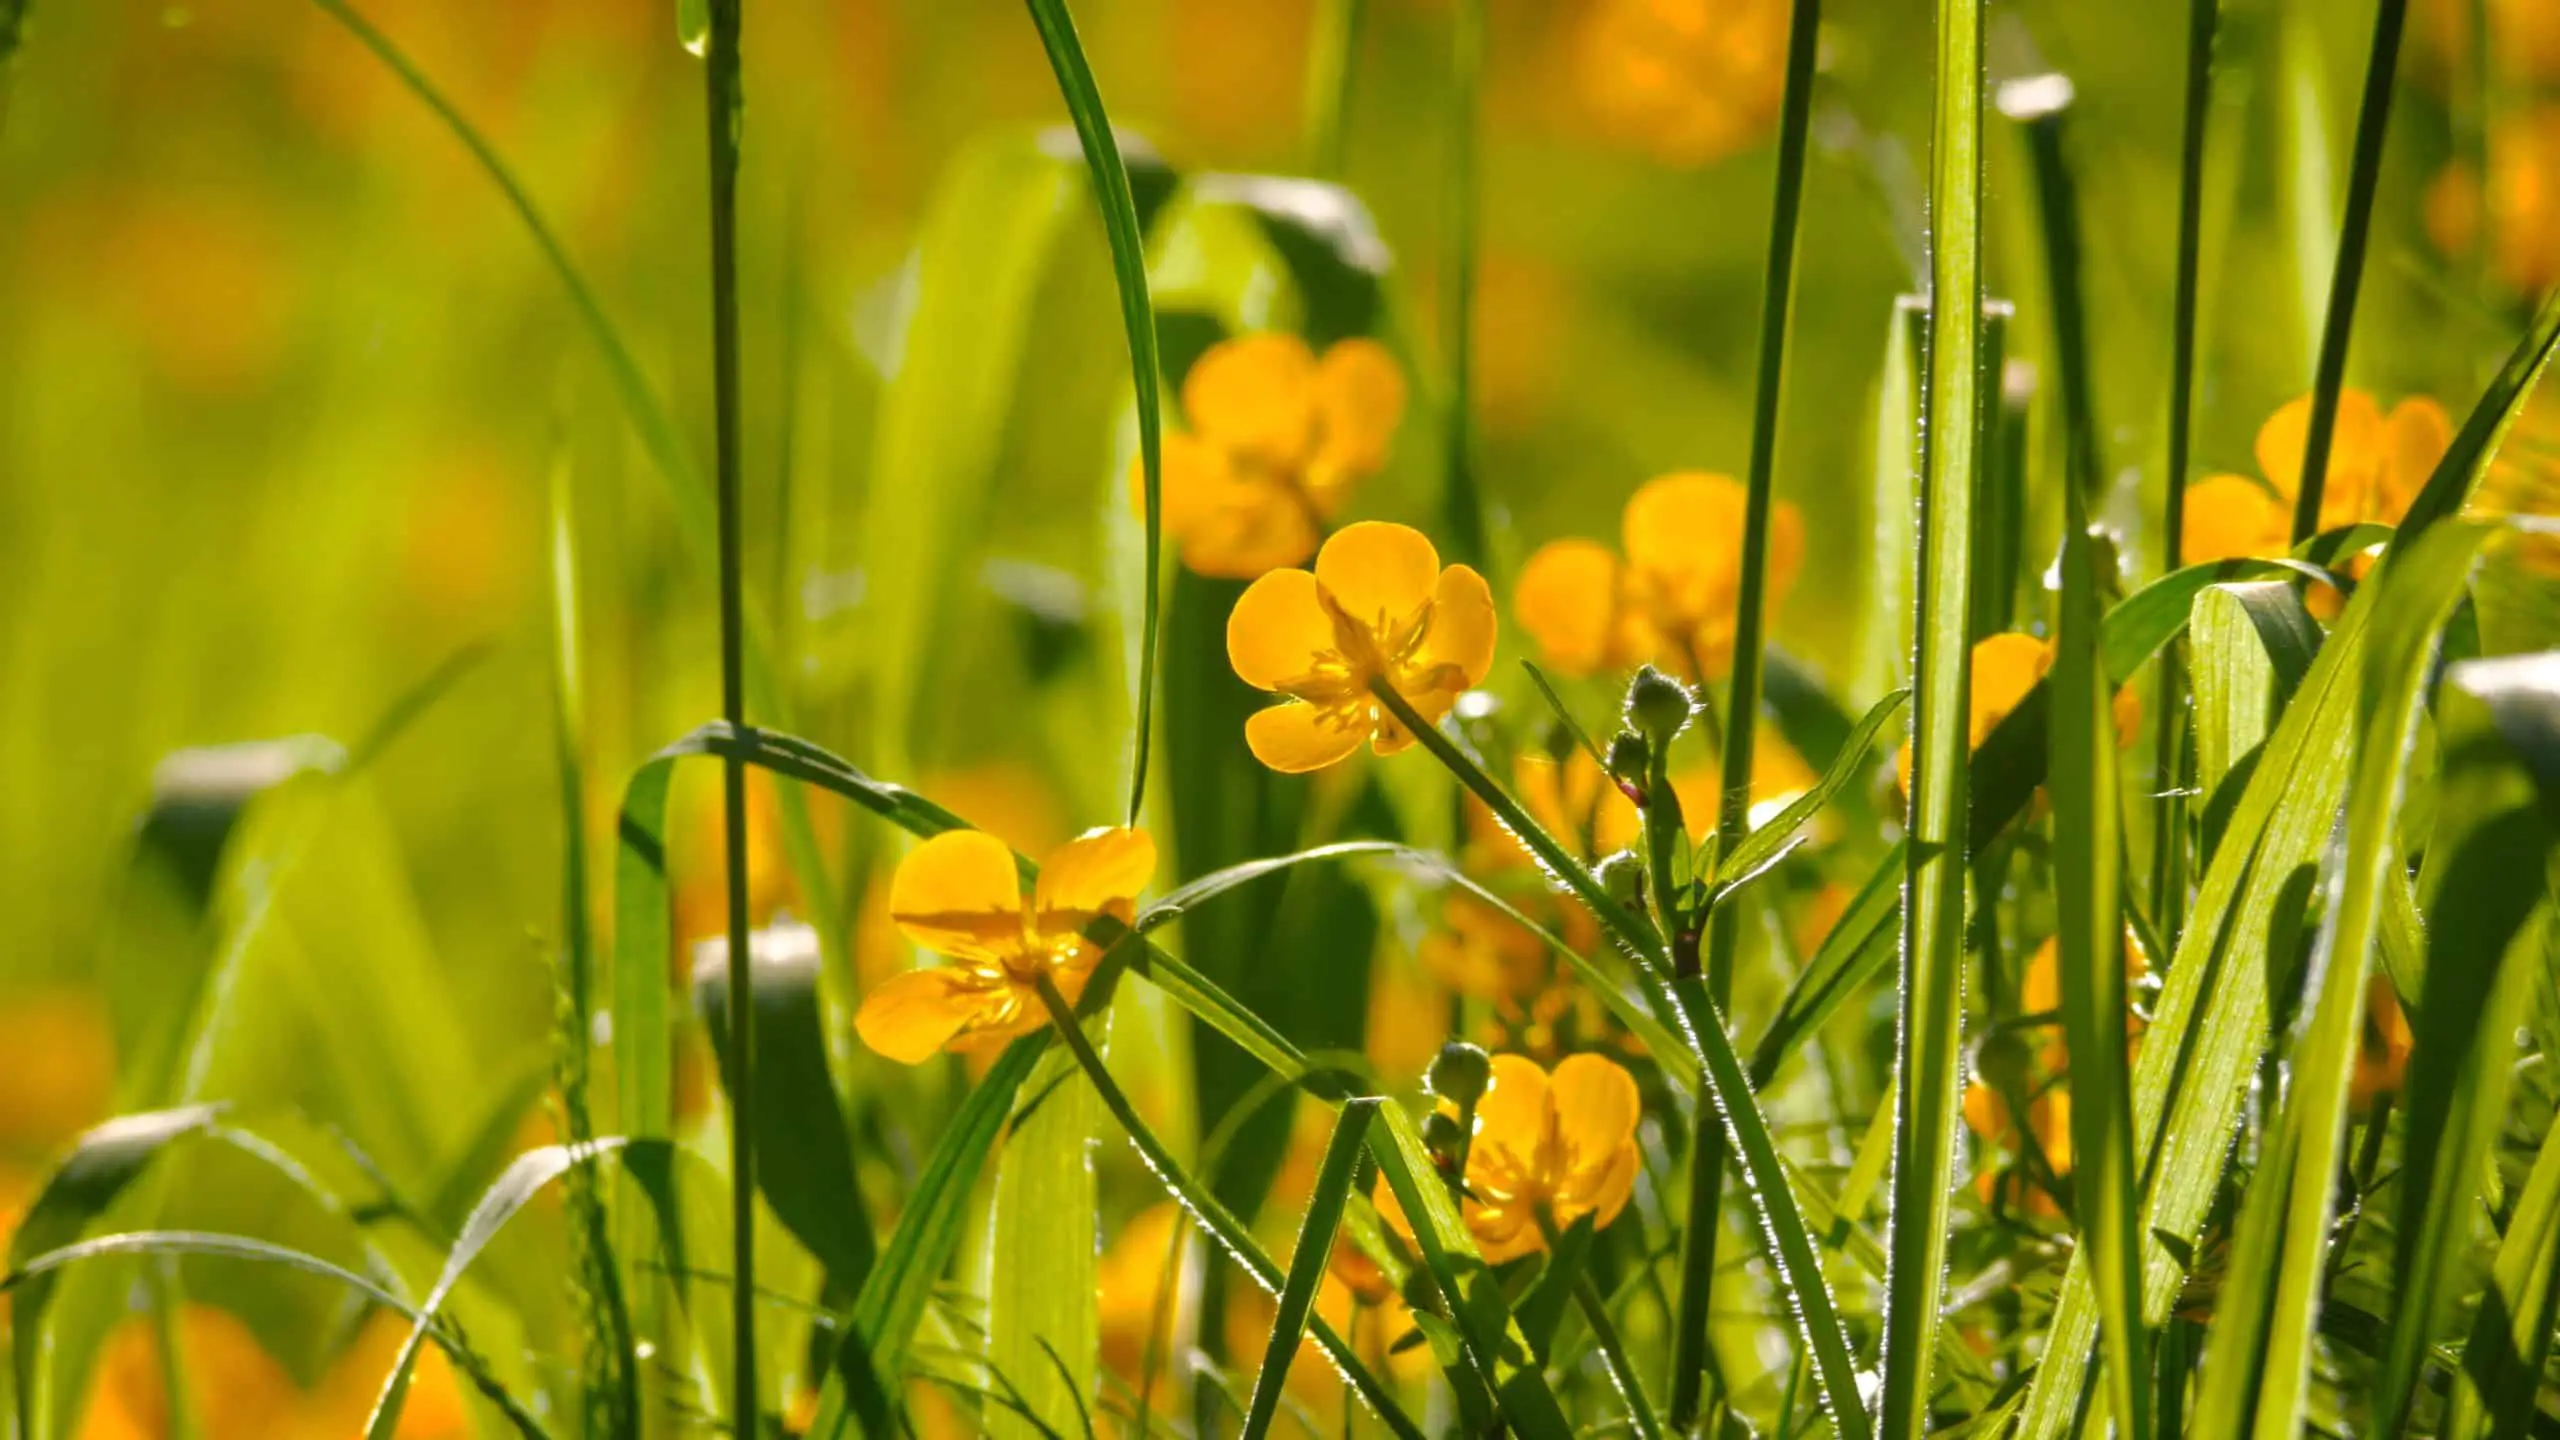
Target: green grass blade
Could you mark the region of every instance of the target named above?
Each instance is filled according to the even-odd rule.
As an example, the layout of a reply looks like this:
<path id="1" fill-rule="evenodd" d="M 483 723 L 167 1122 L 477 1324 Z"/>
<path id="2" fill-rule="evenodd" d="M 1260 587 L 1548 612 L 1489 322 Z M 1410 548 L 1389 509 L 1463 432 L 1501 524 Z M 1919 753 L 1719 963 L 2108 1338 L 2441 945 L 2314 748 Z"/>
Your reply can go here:
<path id="1" fill-rule="evenodd" d="M 986 1358 L 992 1368 L 1016 1376 L 1017 1395 L 1042 1429 L 1072 1434 L 1081 1427 L 1093 1392 L 1097 1347 L 1095 1246 L 1060 1241 L 1097 1234 L 1097 1179 L 1090 1156 L 1100 1116 L 1090 1087 L 1076 1074 L 1074 1058 L 1053 1046 L 1026 1082 L 1041 1103 L 1017 1116 L 998 1155 L 991 1232 L 988 1237 Z M 1001 1421 L 990 1427 L 999 1437 L 1024 1435 L 1024 1427 Z M 1093 1011 L 1096 1027 L 1108 1028 L 1108 1009 Z"/>
<path id="2" fill-rule="evenodd" d="M 1301 1345 L 1319 1285 L 1325 1274 L 1344 1208 L 1379 1101 L 1371 1096 L 1349 1101 L 1340 1113 L 1320 1164 L 1278 1303 L 1270 1336 L 1241 1433 L 1245 1440 L 1262 1440 L 1276 1415 L 1288 1374 Z"/>
<path id="3" fill-rule="evenodd" d="M 1455 0 L 1450 7 L 1451 40 L 1450 145 L 1447 174 L 1451 252 L 1442 293 L 1442 349 L 1447 371 L 1443 418 L 1444 473 L 1442 495 L 1444 553 L 1451 562 L 1469 564 L 1496 581 L 1476 467 L 1473 418 L 1474 320 L 1478 263 L 1481 117 L 1479 95 L 1484 65 L 1485 0 Z"/>
<path id="4" fill-rule="evenodd" d="M 1941 0 L 1936 9 L 1936 95 L 1930 194 L 1932 307 L 1922 389 L 1921 489 L 1913 618 L 1915 641 L 1912 791 L 1905 870 L 1896 1079 L 1897 1149 L 1892 1177 L 1880 1433 L 1888 1440 L 1915 1440 L 1929 1429 L 1929 1375 L 1940 1323 L 1961 1066 L 1961 1008 L 1967 854 L 1970 567 L 1971 515 L 1989 376 L 1982 370 L 1982 184 L 1983 18 L 1981 0 Z"/>
<path id="5" fill-rule="evenodd" d="M 2560 721 L 2560 654 L 2464 662 L 2448 668 L 2437 708 L 2440 740 L 2438 819 L 2429 846 L 2428 988 L 2414 1020 L 2415 1042 L 2409 1068 L 2395 1243 L 2396 1302 L 2373 1411 L 2383 1431 L 2405 1429 L 2430 1347 L 2461 1288 L 2483 1171 L 2507 1119 L 2515 1033 L 2531 1009 L 2533 969 L 2543 960 L 2548 864 L 2555 837 L 2546 794 L 2538 794 L 2521 754 L 2538 745 L 2545 769 L 2555 760 L 2553 726 Z"/>
<path id="6" fill-rule="evenodd" d="M 1887 724 L 1897 717 L 1910 692 L 1898 689 L 1877 702 L 1860 720 L 1816 784 L 1792 801 L 1766 823 L 1750 830 L 1720 852 L 1719 874 L 1728 877 L 1754 872 L 1779 856 L 1796 833 L 1847 787 L 1868 777 L 1870 755 Z"/>
<path id="7" fill-rule="evenodd" d="M 1324 0 L 1318 7 L 1314 33 L 1310 41 L 1304 105 L 1303 160 L 1308 175 L 1325 180 L 1339 180 L 1343 174 L 1357 60 L 1367 0 Z"/>
<path id="8" fill-rule="evenodd" d="M 1121 303 L 1137 406 L 1145 511 L 1145 585 L 1128 817 L 1134 825 L 1142 815 L 1152 717 L 1162 591 L 1161 544 L 1162 516 L 1160 364 L 1156 327 L 1147 284 L 1144 238 L 1119 145 L 1065 0 L 1026 0 L 1082 148 L 1101 211 Z"/>
<path id="9" fill-rule="evenodd" d="M 2155 1324 L 2165 1321 L 2185 1272 L 2170 1244 L 2192 1246 L 2219 1186 L 2225 1150 L 2265 1037 L 2268 931 L 2296 868 L 2313 863 L 2330 834 L 2347 778 L 2339 757 L 2352 747 L 2353 675 L 2360 674 L 2378 587 L 2367 584 L 2354 595 L 2267 743 L 2199 887 L 2190 923 L 2171 964 L 2134 1077 L 2135 1135 L 2144 1166 L 2146 1216 L 2145 1317 Z M 2560 340 L 2560 296 L 2550 297 L 2474 407 L 2430 479 L 2404 516 L 2396 545 L 2405 546 L 2464 505 Z M 2074 1259 L 2058 1296 L 2046 1348 L 2029 1389 L 2021 1434 L 2039 1440 L 2061 1434 L 2072 1424 L 2097 1319 L 2087 1267 Z"/>
<path id="10" fill-rule="evenodd" d="M 2371 46 L 2357 121 L 2346 203 L 2321 333 L 2292 531 L 2297 545 L 2318 532 L 2330 454 L 2377 191 L 2407 7 L 2406 0 L 2377 0 Z"/>
<path id="11" fill-rule="evenodd" d="M 2560 1117 L 2556 1117 L 2542 1143 L 2495 1252 L 2488 1289 L 2477 1312 L 2446 1409 L 2441 1434 L 2448 1440 L 2474 1440 L 2531 1433 L 2560 1308 Z"/>
<path id="12" fill-rule="evenodd" d="M 2277 717 L 2301 683 L 2323 641 L 2320 630 L 2291 585 L 2269 581 L 2212 586 L 2196 597 L 2191 628 L 2191 649 L 2195 663 L 2195 771 L 2200 792 L 2207 802 L 2208 835 L 2212 834 L 2212 799 L 2264 742 Z"/>
<path id="13" fill-rule="evenodd" d="M 2141 1312 L 2141 1248 L 2124 1019 L 2129 1009 L 2124 967 L 2120 786 L 2110 687 L 2100 656 L 2099 539 L 2090 529 L 2076 485 L 2070 493 L 2063 555 L 2049 771 L 2059 976 L 2071 1091 L 2073 1218 L 2096 1285 L 2107 1363 L 2107 1400 L 2118 1436 L 2141 1437 L 2151 1434 L 2146 1329 Z"/>

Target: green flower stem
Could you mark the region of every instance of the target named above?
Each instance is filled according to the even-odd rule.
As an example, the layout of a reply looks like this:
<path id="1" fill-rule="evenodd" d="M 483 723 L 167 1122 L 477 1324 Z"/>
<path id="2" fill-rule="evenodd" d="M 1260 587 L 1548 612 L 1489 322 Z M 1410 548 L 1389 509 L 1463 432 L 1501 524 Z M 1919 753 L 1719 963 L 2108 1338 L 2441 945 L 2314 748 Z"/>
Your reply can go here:
<path id="1" fill-rule="evenodd" d="M 1037 974 L 1037 987 L 1055 1027 L 1101 1099 L 1154 1174 L 1193 1217 L 1260 1284 L 1276 1296 L 1286 1279 L 1243 1225 L 1179 1164 L 1136 1110 L 1091 1043 L 1076 1014 L 1046 969 Z M 1425 1440 L 1392 1395 L 1336 1331 L 1318 1316 L 1309 1316 L 1307 1329 L 1370 1406 L 1401 1440 Z"/>
<path id="2" fill-rule="evenodd" d="M 1586 1320 L 1610 1378 L 1627 1405 L 1638 1440 L 1664 1440 L 1663 1430 L 1635 1369 L 1629 1361 L 1621 1338 L 1604 1298 L 1586 1272 L 1575 1277 L 1573 1295 Z M 1552 1258 L 1561 1237 L 1547 1205 L 1540 1203 L 1533 1212 Z"/>
<path id="3" fill-rule="evenodd" d="M 1322 0 L 1310 46 L 1305 98 L 1304 161 L 1308 174 L 1321 180 L 1338 181 L 1343 173 L 1356 58 L 1366 5 L 1365 0 Z"/>
<path id="4" fill-rule="evenodd" d="M 1811 1351 L 1831 1415 L 1845 1440 L 1867 1440 L 1872 1431 L 1846 1335 L 1766 1120 L 1759 1109 L 1720 1014 L 1697 977 L 1674 982 L 1668 1016 L 1701 1062 L 1706 1091 L 1698 1107 L 1721 1116 L 1727 1140 L 1739 1155 L 1772 1243 L 1771 1261 L 1794 1301 L 1793 1314 Z M 1669 960 L 1656 932 L 1609 897 L 1586 867 L 1569 855 L 1450 738 L 1424 719 L 1402 695 L 1380 680 L 1370 686 L 1381 705 L 1507 826 L 1585 904 L 1616 941 L 1639 959 L 1638 968 L 1658 990 Z"/>

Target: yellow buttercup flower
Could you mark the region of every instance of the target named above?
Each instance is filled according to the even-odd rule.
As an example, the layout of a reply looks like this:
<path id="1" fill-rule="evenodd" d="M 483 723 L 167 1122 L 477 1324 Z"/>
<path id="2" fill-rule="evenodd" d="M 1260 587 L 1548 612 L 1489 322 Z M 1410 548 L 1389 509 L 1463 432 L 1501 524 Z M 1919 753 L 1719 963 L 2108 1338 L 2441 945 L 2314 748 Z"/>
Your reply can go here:
<path id="1" fill-rule="evenodd" d="M 1468 1153 L 1461 1213 L 1486 1261 L 1497 1264 L 1544 1249 L 1540 1213 L 1560 1231 L 1587 1213 L 1603 1228 L 1621 1212 L 1631 1194 L 1639 1160 L 1635 1137 L 1642 1106 L 1633 1077 L 1614 1061 L 1584 1053 L 1566 1058 L 1551 1073 L 1519 1054 L 1493 1057 L 1491 1083 L 1476 1108 L 1476 1130 Z M 1383 1218 L 1409 1237 L 1411 1224 L 1381 1177 L 1375 1197 Z"/>
<path id="2" fill-rule="evenodd" d="M 2350 388 L 2340 395 L 2319 519 L 2323 531 L 2363 522 L 2397 524 L 2450 446 L 2453 426 L 2441 405 L 2424 396 L 2406 398 L 2385 415 L 2371 394 Z M 2312 400 L 2307 394 L 2285 404 L 2270 416 L 2258 433 L 2254 453 L 2265 483 L 2228 472 L 2207 476 L 2188 488 L 2181 560 L 2189 564 L 2243 557 L 2279 558 L 2290 553 L 2292 517 L 2299 491 Z"/>
<path id="3" fill-rule="evenodd" d="M 1226 627 L 1229 657 L 1237 675 L 1251 685 L 1288 698 L 1248 719 L 1245 738 L 1256 758 L 1285 774 L 1317 770 L 1349 756 L 1365 738 L 1380 756 L 1403 750 L 1414 739 L 1369 688 L 1382 679 L 1433 724 L 1490 670 L 1498 626 L 1489 590 L 1480 574 L 1464 564 L 1441 568 L 1437 551 L 1422 533 L 1401 525 L 1367 521 L 1346 527 L 1325 541 L 1312 570 L 1277 569 L 1256 580 L 1237 601 Z"/>
<path id="4" fill-rule="evenodd" d="M 93 1387 L 78 1433 L 82 1440 L 142 1440 L 179 1433 L 177 1409 L 186 1414 L 187 1431 L 210 1440 L 332 1440 L 361 1432 L 409 1327 L 400 1316 L 376 1311 L 315 1387 L 304 1389 L 237 1316 L 213 1305 L 189 1302 L 178 1308 L 171 1325 L 177 1356 L 162 1356 L 155 1323 L 144 1316 L 125 1320 L 110 1334 L 100 1354 Z M 397 1433 L 404 1440 L 463 1440 L 474 1432 L 460 1379 L 442 1349 L 430 1343 L 418 1353 Z M 173 1407 L 163 1379 L 173 1371 L 187 1381 L 178 1406 Z"/>
<path id="5" fill-rule="evenodd" d="M 1188 568 L 1205 575 L 1244 579 L 1303 562 L 1313 553 L 1352 485 L 1382 469 L 1407 399 L 1404 377 L 1390 353 L 1374 341 L 1356 338 L 1336 343 L 1320 359 L 1294 334 L 1256 333 L 1221 342 L 1196 360 L 1182 385 L 1182 406 L 1190 430 L 1163 436 L 1161 521 Z M 1143 470 L 1132 462 L 1133 502 L 1143 508 Z"/>
<path id="6" fill-rule="evenodd" d="M 2009 632 L 1986 637 L 1972 648 L 1972 675 L 1968 721 L 1968 751 L 1978 750 L 2006 717 L 2018 707 L 2050 669 L 2056 653 L 2055 645 L 2023 633 Z M 2138 736 L 2141 714 L 2139 698 L 2130 688 L 2116 690 L 2111 705 L 2118 748 L 2129 748 Z M 1907 794 L 1911 783 L 1912 745 L 1907 739 L 1897 752 L 1897 778 Z"/>
<path id="7" fill-rule="evenodd" d="M 2351 1110 L 2367 1112 L 2378 1097 L 2400 1090 L 2414 1037 L 2390 979 L 2377 971 L 2368 980 L 2365 1020 L 2351 1082 Z"/>
<path id="8" fill-rule="evenodd" d="M 1002 1043 L 1049 1023 L 1037 982 L 1046 973 L 1070 1001 L 1077 997 L 1103 952 L 1081 932 L 1101 915 L 1134 923 L 1136 895 L 1153 875 L 1157 858 L 1153 840 L 1142 828 L 1109 828 L 1090 831 L 1048 855 L 1027 906 L 1014 853 L 1001 841 L 980 831 L 951 831 L 931 838 L 902 860 L 891 883 L 891 919 L 910 941 L 954 963 L 898 975 L 870 992 L 856 1014 L 856 1032 L 873 1051 L 903 1063 L 917 1064 L 939 1050 L 968 1051 Z"/>
<path id="9" fill-rule="evenodd" d="M 1789 13 L 1785 0 L 1602 0 L 1589 13 L 1576 55 L 1580 90 L 1605 132 L 1673 166 L 1701 166 L 1757 141 L 1772 125 L 1782 100 Z"/>
<path id="10" fill-rule="evenodd" d="M 1623 559 L 1593 541 L 1569 538 L 1544 545 L 1524 566 L 1513 596 L 1513 616 L 1537 643 L 1549 668 L 1570 676 L 1625 669 L 1648 659 L 1693 681 L 1724 672 L 1731 662 L 1747 491 L 1731 477 L 1684 471 L 1648 481 L 1628 502 L 1622 514 Z M 1793 505 L 1779 504 L 1772 509 L 1766 594 L 1772 612 L 1791 588 L 1802 558 L 1802 519 Z"/>

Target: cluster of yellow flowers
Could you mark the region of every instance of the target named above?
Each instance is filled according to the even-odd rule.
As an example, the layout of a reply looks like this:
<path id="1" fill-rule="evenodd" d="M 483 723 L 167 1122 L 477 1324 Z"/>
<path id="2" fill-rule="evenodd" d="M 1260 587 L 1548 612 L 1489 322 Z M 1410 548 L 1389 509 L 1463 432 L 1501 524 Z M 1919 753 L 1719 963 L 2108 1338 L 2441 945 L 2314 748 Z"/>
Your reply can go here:
<path id="1" fill-rule="evenodd" d="M 2543 0 L 2438 0 L 2428 13 L 2440 43 L 2467 71 L 2473 47 L 2482 46 L 2501 83 L 2494 88 L 2502 103 L 2487 117 L 2485 171 L 2477 158 L 2463 154 L 2449 161 L 2426 187 L 2422 215 L 2430 240 L 2449 257 L 2480 253 L 2489 273 L 2518 294 L 2534 295 L 2560 281 L 2560 9 Z M 2474 16 L 2485 22 L 2486 36 L 2471 34 Z"/>
<path id="2" fill-rule="evenodd" d="M 2371 394 L 2351 387 L 2340 394 L 2318 523 L 2323 531 L 2360 523 L 2398 524 L 2451 445 L 2453 430 L 2441 404 L 2426 396 L 2406 397 L 2386 414 Z M 2293 516 L 2301 486 L 2312 400 L 2307 394 L 2284 404 L 2263 423 L 2253 448 L 2261 479 L 2223 472 L 2200 479 L 2189 488 L 2181 561 L 2191 563 L 2243 557 L 2282 557 L 2290 552 Z M 2360 554 L 2349 563 L 2348 574 L 2361 577 L 2370 562 Z M 2334 595 L 2314 605 L 2334 614 Z"/>

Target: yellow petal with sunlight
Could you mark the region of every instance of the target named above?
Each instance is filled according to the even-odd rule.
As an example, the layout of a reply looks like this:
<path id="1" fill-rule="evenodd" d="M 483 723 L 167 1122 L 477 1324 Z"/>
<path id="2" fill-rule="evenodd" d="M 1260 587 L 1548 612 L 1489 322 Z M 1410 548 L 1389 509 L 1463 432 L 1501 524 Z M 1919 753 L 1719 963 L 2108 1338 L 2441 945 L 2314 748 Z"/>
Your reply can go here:
<path id="1" fill-rule="evenodd" d="M 2371 518 L 2384 523 L 2398 524 L 2446 454 L 2453 439 L 2453 426 L 2443 406 L 2430 397 L 2412 396 L 2395 405 L 2386 422 L 2385 460 Z"/>
<path id="2" fill-rule="evenodd" d="M 1548 1080 L 1548 1099 L 1555 1112 L 1560 1137 L 1576 1168 L 1589 1165 L 1632 1141 L 1641 1115 L 1641 1099 L 1633 1078 L 1619 1065 L 1597 1054 L 1578 1053 L 1560 1062 Z"/>
<path id="3" fill-rule="evenodd" d="M 1126 924 L 1134 921 L 1134 901 L 1155 873 L 1158 856 L 1153 838 L 1143 828 L 1115 827 L 1090 830 L 1048 855 L 1035 885 L 1034 928 L 1042 934 L 1055 935 L 1078 931 L 1101 914 L 1110 913 Z"/>
<path id="4" fill-rule="evenodd" d="M 965 959 L 987 959 L 1019 954 L 1023 944 L 1023 913 L 1019 869 L 1012 851 L 1001 841 L 981 831 L 959 829 L 931 837 L 899 863 L 892 882 L 890 903 L 893 922 L 912 942 L 931 951 Z"/>
<path id="5" fill-rule="evenodd" d="M 1509 1155 L 1524 1171 L 1532 1171 L 1548 1113 L 1548 1075 L 1530 1058 L 1514 1054 L 1492 1056 L 1490 1085 L 1475 1109 L 1478 1123 L 1475 1145 L 1490 1145 Z"/>
<path id="6" fill-rule="evenodd" d="M 975 1020 L 988 1001 L 986 990 L 966 984 L 966 975 L 951 966 L 905 972 L 874 988 L 863 1000 L 855 1016 L 855 1029 L 865 1045 L 880 1055 L 903 1064 L 918 1064 L 940 1051 Z"/>
<path id="7" fill-rule="evenodd" d="M 1322 434 L 1314 479 L 1326 491 L 1382 469 L 1408 399 L 1403 372 L 1387 348 L 1373 340 L 1355 337 L 1333 345 L 1325 352 L 1315 374 L 1315 401 Z"/>
<path id="8" fill-rule="evenodd" d="M 1605 1227 L 1614 1221 L 1631 1197 L 1641 1155 L 1632 1140 L 1610 1152 L 1607 1161 L 1596 1169 L 1578 1174 L 1569 1192 L 1559 1198 L 1556 1217 L 1560 1223 L 1569 1224 L 1587 1211 L 1593 1215 L 1595 1228 Z"/>
<path id="9" fill-rule="evenodd" d="M 1205 511 L 1190 519 L 1180 538 L 1183 563 L 1197 573 L 1218 578 L 1250 580 L 1280 568 L 1302 564 L 1315 552 L 1320 536 L 1307 504 L 1288 484 L 1268 476 L 1232 477 L 1219 485 Z"/>
<path id="10" fill-rule="evenodd" d="M 1464 679 L 1466 689 L 1481 683 L 1492 667 L 1499 624 L 1488 583 L 1470 566 L 1454 565 L 1441 572 L 1434 587 L 1431 616 L 1421 655 L 1422 664 L 1452 666 Z"/>
<path id="11" fill-rule="evenodd" d="M 1420 531 L 1400 524 L 1369 521 L 1349 525 L 1326 540 L 1317 555 L 1313 575 L 1336 606 L 1352 621 L 1379 636 L 1400 636 L 1432 599 L 1441 568 L 1436 548 Z"/>
<path id="12" fill-rule="evenodd" d="M 2262 486 L 2245 477 L 2227 473 L 2212 475 L 2190 485 L 2186 493 L 2181 564 L 2195 564 L 2249 557 L 2278 557 L 2289 548 L 2290 510 Z"/>
<path id="13" fill-rule="evenodd" d="M 1192 429 L 1214 445 L 1271 464 L 1295 467 L 1304 461 L 1313 432 L 1315 360 L 1302 339 L 1287 333 L 1254 333 L 1214 345 L 1194 363 L 1182 386 L 1183 405 Z"/>
<path id="14" fill-rule="evenodd" d="M 1255 757 L 1271 769 L 1284 773 L 1303 773 L 1321 769 L 1350 756 L 1370 734 L 1364 707 L 1356 703 L 1328 708 L 1302 702 L 1285 702 L 1259 711 L 1247 719 L 1245 730 L 1248 747 Z"/>
<path id="15" fill-rule="evenodd" d="M 1163 533 L 1179 538 L 1191 532 L 1217 509 L 1225 488 L 1235 483 L 1231 468 L 1223 453 L 1191 434 L 1171 432 L 1162 435 L 1160 513 Z M 1133 457 L 1130 470 L 1131 512 L 1143 520 L 1145 509 L 1143 457 Z"/>
<path id="16" fill-rule="evenodd" d="M 1338 642 L 1332 617 L 1325 611 L 1316 577 L 1306 570 L 1272 570 L 1254 581 L 1237 600 L 1226 622 L 1228 655 L 1235 673 L 1248 684 L 1267 691 L 1283 691 L 1311 676 L 1323 656 L 1334 653 Z"/>
<path id="17" fill-rule="evenodd" d="M 1619 562 L 1615 554 L 1596 542 L 1579 538 L 1551 541 L 1533 554 L 1520 572 L 1513 595 L 1512 617 L 1535 642 L 1549 668 L 1568 676 L 1586 676 L 1611 664 L 1620 585 Z"/>
<path id="18" fill-rule="evenodd" d="M 2341 391 L 2334 425 L 2320 521 L 2323 530 L 2357 519 L 2366 505 L 2382 460 L 2383 415 L 2371 394 L 2351 388 Z M 2298 497 L 2313 398 L 2305 394 L 2278 408 L 2262 426 L 2255 443 L 2255 455 L 2263 475 L 2288 503 Z"/>

